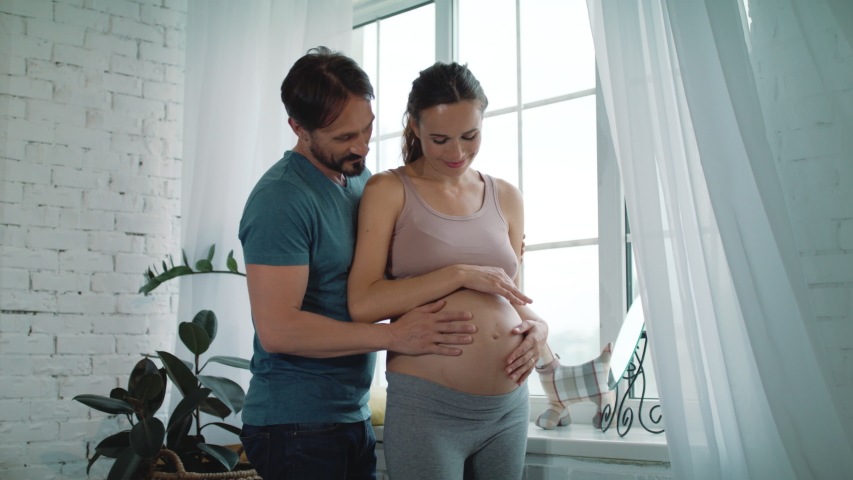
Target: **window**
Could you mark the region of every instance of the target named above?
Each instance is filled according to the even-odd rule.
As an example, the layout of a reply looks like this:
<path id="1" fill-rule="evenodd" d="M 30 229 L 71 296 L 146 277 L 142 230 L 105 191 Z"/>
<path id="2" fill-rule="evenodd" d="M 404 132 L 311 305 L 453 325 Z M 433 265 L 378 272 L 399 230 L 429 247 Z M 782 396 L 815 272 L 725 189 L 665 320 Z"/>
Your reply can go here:
<path id="1" fill-rule="evenodd" d="M 601 338 L 615 339 L 627 305 L 627 277 L 624 208 L 613 148 L 600 155 L 596 117 L 604 110 L 597 98 L 594 50 L 585 0 L 439 0 L 435 2 L 359 0 L 355 2 L 352 55 L 370 76 L 377 94 L 373 109 L 377 116 L 371 148 L 374 172 L 401 165 L 400 140 L 406 96 L 419 71 L 438 60 L 466 62 L 482 84 L 489 101 L 483 128 L 483 143 L 474 168 L 513 183 L 524 192 L 526 248 L 522 272 L 523 289 L 534 301 L 532 308 L 550 323 L 550 344 L 565 364 L 583 363 L 599 355 Z M 533 396 L 544 394 L 537 381 L 528 383 Z M 384 375 L 376 375 L 377 382 L 384 383 Z M 384 369 L 384 357 L 377 360 Z"/>

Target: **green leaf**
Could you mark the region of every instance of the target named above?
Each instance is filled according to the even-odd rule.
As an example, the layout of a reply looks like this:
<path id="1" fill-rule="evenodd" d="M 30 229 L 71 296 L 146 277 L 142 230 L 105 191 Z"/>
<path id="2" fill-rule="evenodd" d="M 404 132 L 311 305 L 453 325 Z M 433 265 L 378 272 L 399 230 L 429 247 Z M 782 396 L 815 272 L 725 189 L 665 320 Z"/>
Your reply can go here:
<path id="1" fill-rule="evenodd" d="M 231 414 L 231 409 L 220 400 L 214 397 L 208 397 L 200 406 L 201 411 L 210 415 L 224 419 Z"/>
<path id="2" fill-rule="evenodd" d="M 194 272 L 189 266 L 176 266 L 169 270 L 169 275 L 170 273 L 172 279 L 173 278 L 180 276 L 191 274 Z"/>
<path id="3" fill-rule="evenodd" d="M 235 451 L 225 447 L 214 445 L 210 445 L 202 443 L 199 443 L 197 447 L 221 463 L 230 471 L 234 468 L 239 461 L 239 455 Z"/>
<path id="4" fill-rule="evenodd" d="M 210 310 L 201 310 L 193 317 L 192 323 L 201 326 L 207 333 L 211 343 L 215 339 L 218 328 L 218 323 L 217 318 L 214 312 Z"/>
<path id="5" fill-rule="evenodd" d="M 183 361 L 168 352 L 162 351 L 157 352 L 165 367 L 169 377 L 178 388 L 183 396 L 198 389 L 198 385 L 197 380 L 192 372 Z"/>
<path id="6" fill-rule="evenodd" d="M 195 410 L 210 395 L 211 390 L 207 388 L 199 388 L 183 398 L 176 407 L 169 420 L 167 431 L 170 431 L 176 427 L 176 425 L 180 425 L 180 421 L 185 417 L 192 414 Z"/>
<path id="7" fill-rule="evenodd" d="M 146 402 L 157 397 L 164 390 L 164 385 L 159 372 L 144 375 L 139 381 L 135 389 L 135 397 L 142 402 Z"/>
<path id="8" fill-rule="evenodd" d="M 148 294 L 159 286 L 163 282 L 161 282 L 155 278 L 151 278 L 148 282 L 139 289 L 138 294 Z"/>
<path id="9" fill-rule="evenodd" d="M 168 383 L 168 375 L 165 368 L 160 368 L 158 371 L 163 387 L 158 395 L 151 399 L 145 403 L 146 416 L 153 416 L 161 406 L 165 398 L 167 389 L 166 386 Z"/>
<path id="10" fill-rule="evenodd" d="M 123 400 L 128 396 L 128 392 L 125 389 L 121 388 L 115 388 L 111 390 L 110 394 L 110 398 L 121 400 Z"/>
<path id="11" fill-rule="evenodd" d="M 245 394 L 241 386 L 232 380 L 222 377 L 209 376 L 199 375 L 198 378 L 202 385 L 212 390 L 214 395 L 219 399 L 235 413 L 239 413 L 242 408 L 245 398 Z"/>
<path id="12" fill-rule="evenodd" d="M 130 446 L 130 441 L 129 439 L 130 431 L 123 431 L 103 439 L 95 448 L 95 452 L 105 457 L 112 458 L 117 458 L 126 448 Z"/>
<path id="13" fill-rule="evenodd" d="M 204 328 L 196 324 L 188 322 L 180 322 L 178 331 L 179 336 L 189 351 L 196 355 L 200 355 L 207 351 L 210 346 L 210 338 Z"/>
<path id="14" fill-rule="evenodd" d="M 169 261 L 172 268 L 174 268 L 175 267 L 172 255 L 170 254 L 168 254 Z"/>
<path id="15" fill-rule="evenodd" d="M 217 426 L 228 431 L 237 435 L 240 435 L 241 431 L 241 428 L 226 423 L 218 422 L 212 422 L 203 426 L 202 429 L 208 426 L 213 425 Z"/>
<path id="16" fill-rule="evenodd" d="M 178 451 L 178 448 L 183 442 L 187 436 L 192 426 L 193 418 L 192 416 L 184 416 L 173 424 L 171 424 L 171 418 L 170 421 L 170 426 L 167 435 L 167 448 L 174 451 Z"/>
<path id="17" fill-rule="evenodd" d="M 150 417 L 136 424 L 130 432 L 130 446 L 137 455 L 143 458 L 152 458 L 159 452 L 163 445 L 165 438 L 166 431 L 162 421 L 155 417 Z"/>
<path id="18" fill-rule="evenodd" d="M 215 244 L 214 244 L 210 246 L 207 257 L 208 262 L 212 262 L 212 260 L 214 256 L 215 248 Z"/>
<path id="19" fill-rule="evenodd" d="M 122 452 L 116 460 L 108 475 L 107 480 L 129 480 L 136 471 L 142 461 L 142 458 L 135 454 L 132 448 L 128 447 Z"/>
<path id="20" fill-rule="evenodd" d="M 90 407 L 103 412 L 111 414 L 131 414 L 135 412 L 132 406 L 125 401 L 96 395 L 86 394 L 75 396 L 73 399 Z"/>
<path id="21" fill-rule="evenodd" d="M 237 261 L 233 258 L 231 258 L 227 260 L 226 264 L 229 271 L 237 273 L 238 271 L 238 266 Z"/>
<path id="22" fill-rule="evenodd" d="M 238 266 L 237 262 L 233 257 L 233 250 L 231 250 L 228 255 L 226 262 L 226 265 L 229 271 L 234 272 L 238 272 Z"/>
<path id="23" fill-rule="evenodd" d="M 251 361 L 237 357 L 225 356 L 214 356 L 209 358 L 205 364 L 212 362 L 222 364 L 228 366 L 249 370 Z M 202 366 L 202 371 L 204 368 Z"/>
<path id="24" fill-rule="evenodd" d="M 87 467 L 86 472 L 88 476 L 90 474 L 90 470 L 95 461 L 102 455 L 96 452 L 89 461 Z"/>
<path id="25" fill-rule="evenodd" d="M 141 378 L 149 374 L 158 373 L 158 368 L 154 362 L 147 358 L 144 358 L 136 364 L 131 373 L 128 382 L 127 390 L 130 397 L 140 399 L 136 393 L 136 387 Z"/>
<path id="26" fill-rule="evenodd" d="M 203 259 L 197 262 L 195 266 L 196 270 L 203 272 L 209 272 L 213 270 L 212 264 L 209 260 Z"/>
<path id="27" fill-rule="evenodd" d="M 170 269 L 165 261 L 162 261 L 162 263 L 163 271 L 166 272 Z"/>

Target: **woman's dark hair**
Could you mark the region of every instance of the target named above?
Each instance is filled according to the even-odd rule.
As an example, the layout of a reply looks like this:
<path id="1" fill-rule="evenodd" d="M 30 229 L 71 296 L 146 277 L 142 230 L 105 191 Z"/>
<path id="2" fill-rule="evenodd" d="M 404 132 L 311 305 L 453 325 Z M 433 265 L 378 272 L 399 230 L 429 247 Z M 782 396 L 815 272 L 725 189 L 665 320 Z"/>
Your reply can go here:
<path id="1" fill-rule="evenodd" d="M 309 49 L 306 55 L 297 60 L 285 78 L 281 86 L 281 98 L 288 115 L 309 132 L 325 127 L 334 122 L 345 106 L 351 94 L 369 99 L 374 99 L 373 88 L 367 75 L 354 60 L 338 52 L 333 51 L 325 46 Z"/>
<path id="2" fill-rule="evenodd" d="M 404 118 L 404 129 L 402 145 L 404 163 L 409 164 L 424 155 L 420 139 L 416 136 L 411 126 L 411 121 L 420 122 L 423 111 L 435 106 L 445 104 L 454 104 L 464 100 L 479 101 L 481 110 L 485 111 L 488 105 L 488 100 L 479 82 L 471 72 L 466 65 L 461 65 L 457 63 L 443 63 L 439 62 L 420 72 L 419 77 L 413 81 L 411 91 L 408 97 L 407 109 Z"/>

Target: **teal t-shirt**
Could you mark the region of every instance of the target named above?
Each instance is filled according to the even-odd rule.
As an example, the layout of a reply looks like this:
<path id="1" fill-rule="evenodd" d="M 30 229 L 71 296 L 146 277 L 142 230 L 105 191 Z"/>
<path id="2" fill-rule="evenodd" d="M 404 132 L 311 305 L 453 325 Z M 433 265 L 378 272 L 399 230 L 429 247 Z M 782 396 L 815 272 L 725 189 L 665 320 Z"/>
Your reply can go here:
<path id="1" fill-rule="evenodd" d="M 370 172 L 348 179 L 346 188 L 335 184 L 302 155 L 289 151 L 263 175 L 248 198 L 240 224 L 239 234 L 246 263 L 277 266 L 309 265 L 309 279 L 301 309 L 340 321 L 351 322 L 347 304 L 347 279 L 354 252 L 358 204 Z M 255 333 L 253 357 L 250 368 L 253 375 L 245 401 L 242 417 L 244 423 L 258 426 L 288 423 L 355 422 L 369 419 L 370 410 L 367 404 L 375 363 L 375 353 L 320 359 L 265 352 Z"/>

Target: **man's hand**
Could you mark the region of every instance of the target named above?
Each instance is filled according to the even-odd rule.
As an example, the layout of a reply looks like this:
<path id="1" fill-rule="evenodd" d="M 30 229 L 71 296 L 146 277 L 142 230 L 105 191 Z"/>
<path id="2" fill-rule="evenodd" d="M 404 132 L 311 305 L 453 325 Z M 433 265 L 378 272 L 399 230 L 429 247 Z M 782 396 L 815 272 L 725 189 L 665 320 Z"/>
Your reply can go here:
<path id="1" fill-rule="evenodd" d="M 387 350 L 408 355 L 438 354 L 452 356 L 461 355 L 462 349 L 449 347 L 443 345 L 460 345 L 469 344 L 473 341 L 472 337 L 458 334 L 472 334 L 476 332 L 476 326 L 457 322 L 470 320 L 473 316 L 467 312 L 439 312 L 446 302 L 441 300 L 411 310 L 389 325 L 392 339 Z"/>
<path id="2" fill-rule="evenodd" d="M 506 370 L 510 378 L 517 381 L 518 386 L 522 384 L 532 372 L 540 355 L 540 348 L 545 346 L 548 333 L 548 324 L 541 320 L 524 320 L 519 326 L 514 328 L 510 333 L 517 334 L 523 334 L 525 338 L 521 345 L 511 353 L 507 360 L 508 366 Z"/>

